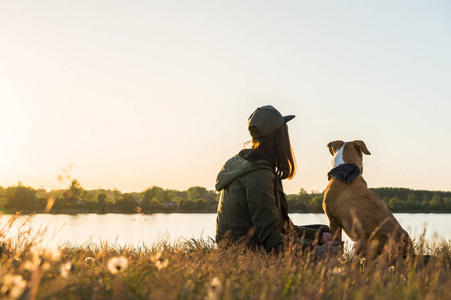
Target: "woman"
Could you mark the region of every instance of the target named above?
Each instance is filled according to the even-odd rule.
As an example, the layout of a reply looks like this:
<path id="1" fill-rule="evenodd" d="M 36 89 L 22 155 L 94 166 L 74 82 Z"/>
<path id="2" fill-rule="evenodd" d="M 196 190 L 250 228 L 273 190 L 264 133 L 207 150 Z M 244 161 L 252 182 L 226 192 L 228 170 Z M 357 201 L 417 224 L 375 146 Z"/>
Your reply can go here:
<path id="1" fill-rule="evenodd" d="M 218 243 L 241 242 L 252 248 L 263 247 L 268 252 L 274 251 L 278 252 L 288 245 L 298 245 L 304 250 L 314 249 L 315 253 L 319 255 L 328 250 L 337 251 L 341 243 L 330 243 L 326 245 L 332 238 L 326 225 L 300 226 L 294 226 L 288 215 L 287 202 L 284 194 L 281 180 L 294 178 L 296 170 L 296 164 L 289 138 L 286 122 L 290 121 L 294 116 L 283 116 L 271 104 L 256 109 L 249 118 L 248 123 L 249 132 L 252 137 L 252 148 L 243 150 L 227 161 L 218 175 L 216 183 L 216 189 L 221 192 L 217 214 L 216 231 L 216 239 Z"/>

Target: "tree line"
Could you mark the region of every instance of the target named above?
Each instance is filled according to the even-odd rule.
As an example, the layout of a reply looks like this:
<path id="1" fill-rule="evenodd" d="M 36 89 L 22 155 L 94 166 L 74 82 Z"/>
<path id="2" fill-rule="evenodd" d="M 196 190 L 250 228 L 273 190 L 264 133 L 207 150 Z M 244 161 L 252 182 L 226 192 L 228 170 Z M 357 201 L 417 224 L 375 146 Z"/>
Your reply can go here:
<path id="1" fill-rule="evenodd" d="M 15 213 L 19 211 L 26 213 L 167 213 L 180 212 L 184 213 L 197 212 L 216 212 L 219 199 L 219 193 L 199 186 L 191 187 L 184 191 L 170 190 L 155 186 L 149 188 L 141 192 L 123 193 L 117 190 L 107 190 L 103 189 L 91 190 L 84 189 L 78 180 L 74 179 L 66 189 L 47 191 L 43 189 L 36 189 L 19 183 L 15 186 L 10 186 L 6 188 L 0 187 L 0 210 L 6 213 Z M 431 213 L 451 213 L 451 192 L 418 190 L 414 190 L 403 188 L 372 188 L 371 190 L 377 194 L 392 212 Z M 308 192 L 301 188 L 299 193 L 286 195 L 289 212 L 316 213 L 322 213 L 322 203 L 324 192 Z"/>
<path id="2" fill-rule="evenodd" d="M 370 188 L 375 194 L 379 196 L 391 212 L 402 213 L 400 212 L 411 213 L 451 213 L 451 192 L 439 191 L 415 190 L 404 188 Z M 308 193 L 302 188 L 299 193 L 295 195 L 286 195 L 289 211 L 294 212 L 323 212 L 322 207 L 322 202 L 324 195 L 324 191 L 320 193 L 316 192 Z"/>

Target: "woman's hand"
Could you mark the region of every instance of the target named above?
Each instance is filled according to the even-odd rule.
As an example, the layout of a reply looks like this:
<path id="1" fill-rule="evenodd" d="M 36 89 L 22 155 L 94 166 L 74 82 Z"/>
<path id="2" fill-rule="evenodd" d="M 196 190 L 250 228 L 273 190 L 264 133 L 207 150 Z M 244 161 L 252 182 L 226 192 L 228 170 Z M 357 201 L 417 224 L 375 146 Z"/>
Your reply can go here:
<path id="1" fill-rule="evenodd" d="M 342 251 L 343 246 L 343 242 L 341 241 L 332 241 L 320 246 L 316 246 L 314 249 L 314 253 L 316 257 L 323 257 L 327 255 L 336 255 L 340 252 Z"/>
<path id="2" fill-rule="evenodd" d="M 329 242 L 330 241 L 332 241 L 332 238 L 331 233 L 327 232 L 322 232 L 322 237 L 320 241 L 319 240 L 320 245 L 323 245 Z"/>

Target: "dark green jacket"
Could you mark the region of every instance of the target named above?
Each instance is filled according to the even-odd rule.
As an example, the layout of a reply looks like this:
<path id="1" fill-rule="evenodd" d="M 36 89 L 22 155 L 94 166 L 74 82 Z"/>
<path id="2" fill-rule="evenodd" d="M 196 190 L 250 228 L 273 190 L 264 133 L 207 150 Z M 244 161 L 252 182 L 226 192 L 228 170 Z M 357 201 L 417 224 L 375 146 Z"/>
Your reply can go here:
<path id="1" fill-rule="evenodd" d="M 235 242 L 240 241 L 252 248 L 262 246 L 269 252 L 273 250 L 278 251 L 289 241 L 298 243 L 304 248 L 309 248 L 321 237 L 322 233 L 316 229 L 305 228 L 293 225 L 288 215 L 287 204 L 280 179 L 265 159 L 254 150 L 245 149 L 227 161 L 217 176 L 216 190 L 221 192 L 217 213 L 216 230 L 216 239 L 218 243 L 224 239 Z"/>

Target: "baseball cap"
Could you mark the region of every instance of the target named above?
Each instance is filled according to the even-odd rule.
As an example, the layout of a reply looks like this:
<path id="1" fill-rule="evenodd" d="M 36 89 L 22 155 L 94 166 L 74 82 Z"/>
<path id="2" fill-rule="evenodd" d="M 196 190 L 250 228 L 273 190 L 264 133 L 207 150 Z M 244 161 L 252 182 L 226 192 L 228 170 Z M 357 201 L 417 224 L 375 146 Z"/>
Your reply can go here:
<path id="1" fill-rule="evenodd" d="M 252 113 L 248 120 L 248 127 L 250 134 L 253 138 L 263 137 L 273 132 L 296 116 L 292 115 L 282 116 L 280 112 L 271 105 L 267 105 L 258 108 Z"/>

